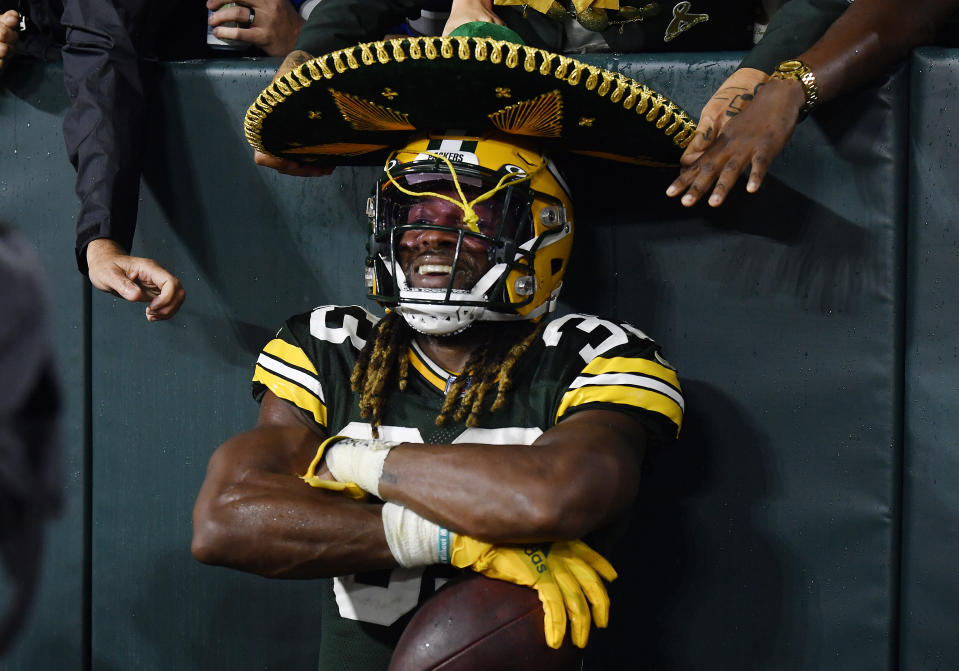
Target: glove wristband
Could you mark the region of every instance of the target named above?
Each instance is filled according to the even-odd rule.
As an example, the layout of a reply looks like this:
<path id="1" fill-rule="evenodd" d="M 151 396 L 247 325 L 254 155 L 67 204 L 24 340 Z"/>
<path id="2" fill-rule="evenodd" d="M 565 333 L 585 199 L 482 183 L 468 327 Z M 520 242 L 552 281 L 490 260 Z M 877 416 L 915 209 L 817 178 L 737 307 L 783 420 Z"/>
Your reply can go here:
<path id="1" fill-rule="evenodd" d="M 401 443 L 370 439 L 341 438 L 326 448 L 325 464 L 337 481 L 357 483 L 362 489 L 379 497 L 379 482 L 382 475 L 384 464 L 390 450 Z"/>
<path id="2" fill-rule="evenodd" d="M 418 515 L 405 507 L 387 502 L 382 507 L 382 518 L 385 536 L 390 550 L 399 565 L 406 568 L 416 567 L 448 562 L 448 552 L 450 531 Z M 444 562 L 442 547 L 446 538 L 447 556 Z"/>
<path id="3" fill-rule="evenodd" d="M 440 527 L 438 537 L 438 563 L 445 564 L 451 564 L 451 547 L 455 535 L 446 528 Z"/>

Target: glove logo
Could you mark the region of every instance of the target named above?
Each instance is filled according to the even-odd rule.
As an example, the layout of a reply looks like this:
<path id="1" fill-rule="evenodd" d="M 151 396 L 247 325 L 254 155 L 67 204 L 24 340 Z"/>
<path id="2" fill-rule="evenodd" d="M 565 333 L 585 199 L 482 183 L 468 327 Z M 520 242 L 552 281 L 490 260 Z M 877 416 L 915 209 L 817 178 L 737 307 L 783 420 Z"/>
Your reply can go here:
<path id="1" fill-rule="evenodd" d="M 524 548 L 524 552 L 530 560 L 538 573 L 543 573 L 548 570 L 545 561 L 545 556 L 540 548 L 528 546 Z"/>

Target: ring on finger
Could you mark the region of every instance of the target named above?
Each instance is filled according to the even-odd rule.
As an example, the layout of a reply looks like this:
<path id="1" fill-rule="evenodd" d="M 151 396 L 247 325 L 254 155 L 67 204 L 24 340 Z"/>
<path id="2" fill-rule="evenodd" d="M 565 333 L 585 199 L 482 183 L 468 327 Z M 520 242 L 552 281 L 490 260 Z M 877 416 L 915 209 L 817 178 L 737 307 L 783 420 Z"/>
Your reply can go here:
<path id="1" fill-rule="evenodd" d="M 246 25 L 246 29 L 252 28 L 255 20 L 255 10 L 251 7 L 248 8 L 249 12 L 249 18 Z"/>

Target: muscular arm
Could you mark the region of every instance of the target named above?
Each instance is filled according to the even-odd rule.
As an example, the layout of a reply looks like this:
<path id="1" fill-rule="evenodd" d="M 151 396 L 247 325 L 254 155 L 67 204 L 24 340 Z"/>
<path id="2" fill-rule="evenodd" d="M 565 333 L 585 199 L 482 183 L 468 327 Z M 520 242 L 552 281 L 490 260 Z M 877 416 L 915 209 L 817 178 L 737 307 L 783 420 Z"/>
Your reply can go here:
<path id="1" fill-rule="evenodd" d="M 496 543 L 576 538 L 599 526 L 630 503 L 636 491 L 645 436 L 642 426 L 629 416 L 609 411 L 581 411 L 545 433 L 532 446 L 471 444 L 438 445 L 404 444 L 390 452 L 380 484 L 380 495 L 457 532 Z M 262 403 L 258 426 L 227 441 L 213 454 L 194 509 L 193 555 L 201 561 L 274 577 L 301 578 L 329 576 L 396 566 L 382 528 L 380 506 L 352 501 L 339 494 L 311 488 L 300 480 L 324 435 L 292 406 L 268 392 Z"/>
<path id="2" fill-rule="evenodd" d="M 639 422 L 619 412 L 593 410 L 577 413 L 546 432 L 530 446 L 473 444 L 431 445 L 404 444 L 392 450 L 385 463 L 379 493 L 386 499 L 406 506 L 426 518 L 464 534 L 494 543 L 536 541 L 577 538 L 600 526 L 630 503 L 638 488 L 639 466 L 645 446 L 645 431 Z"/>
<path id="3" fill-rule="evenodd" d="M 311 578 L 338 575 L 397 566 L 384 537 L 379 505 L 355 502 L 338 494 L 312 488 L 299 478 L 310 462 L 323 436 L 301 416 L 295 408 L 268 392 L 262 403 L 257 427 L 234 437 L 218 448 L 212 457 L 194 508 L 193 555 L 204 563 L 222 565 L 270 577 Z"/>

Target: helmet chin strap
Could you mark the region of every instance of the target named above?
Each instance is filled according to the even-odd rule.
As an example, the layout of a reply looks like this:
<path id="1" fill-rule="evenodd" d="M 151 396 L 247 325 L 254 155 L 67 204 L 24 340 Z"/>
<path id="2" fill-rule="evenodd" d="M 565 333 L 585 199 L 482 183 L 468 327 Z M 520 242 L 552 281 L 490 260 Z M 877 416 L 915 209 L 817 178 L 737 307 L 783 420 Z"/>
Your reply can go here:
<path id="1" fill-rule="evenodd" d="M 487 299 L 487 293 L 501 273 L 505 270 L 505 264 L 496 264 L 488 270 L 474 285 L 470 290 L 451 290 L 448 304 L 407 302 L 419 298 L 429 299 L 435 297 L 444 297 L 447 293 L 447 289 L 429 289 L 409 287 L 406 277 L 402 272 L 398 272 L 395 279 L 399 292 L 399 301 L 394 309 L 401 315 L 411 328 L 423 334 L 437 336 L 453 335 L 461 332 L 477 321 L 489 320 L 495 313 L 482 306 L 472 305 L 456 305 L 460 301 L 479 301 Z"/>

